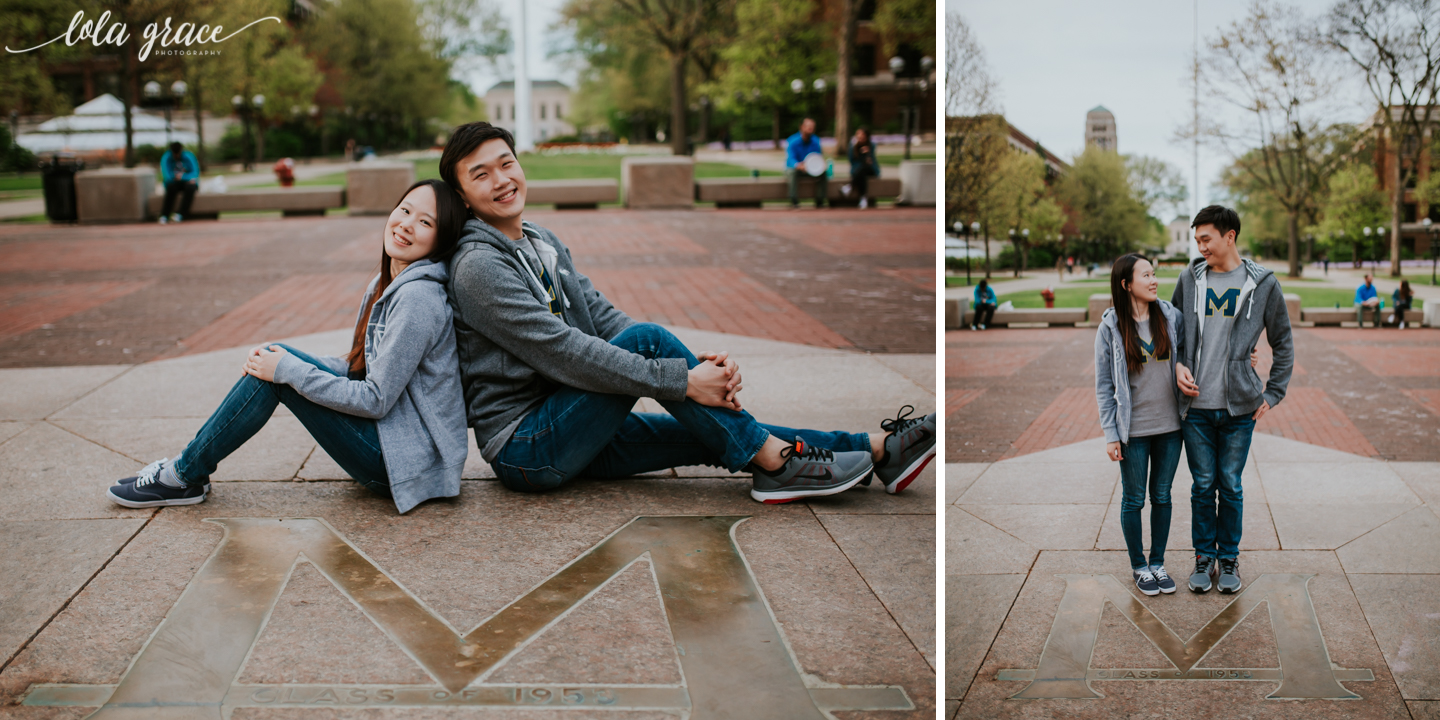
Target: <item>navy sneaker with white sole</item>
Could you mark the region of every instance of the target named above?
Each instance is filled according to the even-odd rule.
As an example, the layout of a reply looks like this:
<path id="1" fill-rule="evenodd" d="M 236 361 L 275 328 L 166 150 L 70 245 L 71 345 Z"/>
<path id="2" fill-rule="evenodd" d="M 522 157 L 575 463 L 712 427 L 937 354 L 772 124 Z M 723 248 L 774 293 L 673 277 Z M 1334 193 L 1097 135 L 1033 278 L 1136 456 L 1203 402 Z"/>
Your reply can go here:
<path id="1" fill-rule="evenodd" d="M 115 503 L 128 508 L 142 508 L 191 505 L 203 502 L 206 498 L 209 487 L 208 483 L 181 487 L 173 487 L 160 482 L 159 476 L 165 461 L 162 460 L 147 466 L 130 482 L 117 483 L 107 491 L 107 496 Z"/>
<path id="2" fill-rule="evenodd" d="M 143 475 L 151 471 L 151 467 L 158 469 L 162 464 L 170 462 L 168 458 L 164 458 L 153 463 L 140 471 L 134 476 L 123 478 L 117 481 L 117 484 L 125 485 L 134 483 Z M 207 494 L 211 489 L 209 476 L 205 476 L 202 483 Z"/>
<path id="3" fill-rule="evenodd" d="M 915 408 L 909 404 L 900 409 L 896 418 L 882 421 L 881 426 L 888 434 L 884 442 L 884 452 L 880 461 L 875 466 L 874 475 L 883 482 L 888 493 L 896 494 L 904 490 L 923 470 L 936 455 L 935 413 L 919 418 L 909 418 Z M 868 485 L 868 478 L 861 483 Z"/>

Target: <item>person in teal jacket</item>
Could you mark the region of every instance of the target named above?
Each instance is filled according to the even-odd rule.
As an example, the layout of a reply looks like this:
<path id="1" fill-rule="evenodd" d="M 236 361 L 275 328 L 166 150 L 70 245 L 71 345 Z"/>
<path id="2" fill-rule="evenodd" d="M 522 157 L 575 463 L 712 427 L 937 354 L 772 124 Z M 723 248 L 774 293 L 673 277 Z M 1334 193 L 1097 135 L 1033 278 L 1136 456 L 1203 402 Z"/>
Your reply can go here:
<path id="1" fill-rule="evenodd" d="M 975 309 L 975 315 L 971 326 L 972 330 L 984 330 L 987 323 L 993 322 L 993 316 L 997 306 L 997 299 L 995 293 L 988 285 L 988 279 L 981 279 L 974 291 L 973 298 Z"/>
<path id="2" fill-rule="evenodd" d="M 158 223 L 179 222 L 184 216 L 189 214 L 198 185 L 200 170 L 196 157 L 179 142 L 172 142 L 160 161 L 161 180 L 165 190 L 162 212 Z M 175 212 L 175 199 L 180 196 L 179 209 Z"/>

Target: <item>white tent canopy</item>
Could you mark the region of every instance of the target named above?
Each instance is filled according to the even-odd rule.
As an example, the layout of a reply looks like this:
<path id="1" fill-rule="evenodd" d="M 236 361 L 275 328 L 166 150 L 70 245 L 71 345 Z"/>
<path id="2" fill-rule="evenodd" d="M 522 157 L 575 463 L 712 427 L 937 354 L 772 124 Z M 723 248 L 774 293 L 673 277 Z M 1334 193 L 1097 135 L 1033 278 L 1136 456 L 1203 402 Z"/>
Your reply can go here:
<path id="1" fill-rule="evenodd" d="M 37 154 L 52 152 L 81 152 L 119 150 L 125 147 L 123 103 L 111 94 L 104 94 L 76 108 L 73 115 L 53 118 L 41 124 L 35 132 L 23 133 L 16 138 L 17 144 Z M 193 145 L 198 141 L 196 133 L 172 130 L 167 135 L 165 119 L 133 108 L 131 117 L 133 144 L 137 148 L 143 145 L 166 146 L 171 140 Z"/>

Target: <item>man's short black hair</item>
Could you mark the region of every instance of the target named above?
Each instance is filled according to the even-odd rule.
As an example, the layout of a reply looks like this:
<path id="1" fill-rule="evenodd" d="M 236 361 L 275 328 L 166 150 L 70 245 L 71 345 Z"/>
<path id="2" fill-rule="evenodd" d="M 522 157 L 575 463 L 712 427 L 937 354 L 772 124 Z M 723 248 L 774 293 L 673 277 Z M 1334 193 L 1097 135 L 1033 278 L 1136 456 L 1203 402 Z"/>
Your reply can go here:
<path id="1" fill-rule="evenodd" d="M 1211 205 L 1201 210 L 1195 217 L 1191 227 L 1197 228 L 1203 225 L 1213 225 L 1222 237 L 1232 230 L 1238 235 L 1241 228 L 1241 222 L 1237 213 L 1232 209 L 1219 205 Z"/>
<path id="2" fill-rule="evenodd" d="M 458 193 L 461 192 L 456 166 L 467 156 L 485 142 L 497 138 L 503 139 L 513 154 L 515 150 L 514 136 L 506 129 L 494 126 L 487 122 L 479 121 L 461 125 L 454 130 L 444 148 L 439 164 L 442 179 Z"/>
<path id="3" fill-rule="evenodd" d="M 174 153 L 178 154 L 183 152 L 185 150 L 181 142 L 175 141 L 169 145 L 169 150 Z"/>

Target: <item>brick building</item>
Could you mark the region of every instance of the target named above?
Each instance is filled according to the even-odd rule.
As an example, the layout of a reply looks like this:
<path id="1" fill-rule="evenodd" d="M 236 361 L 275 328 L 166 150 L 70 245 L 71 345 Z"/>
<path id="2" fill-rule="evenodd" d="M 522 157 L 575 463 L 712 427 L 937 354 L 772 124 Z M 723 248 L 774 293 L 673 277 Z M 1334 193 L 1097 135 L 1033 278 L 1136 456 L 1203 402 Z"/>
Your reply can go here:
<path id="1" fill-rule="evenodd" d="M 1418 170 L 1406 183 L 1401 216 L 1401 248 L 1412 253 L 1418 258 L 1428 257 L 1432 240 L 1420 220 L 1428 216 L 1440 231 L 1440 203 L 1429 205 L 1420 202 L 1415 194 L 1415 186 L 1430 175 L 1431 167 L 1431 145 L 1436 138 L 1434 127 L 1440 124 L 1440 106 L 1432 110 L 1433 115 L 1429 127 L 1422 130 L 1423 141 L 1418 158 Z M 1380 122 L 1381 117 L 1379 110 L 1359 127 L 1363 133 L 1373 133 L 1374 150 L 1373 163 L 1379 183 L 1385 195 L 1387 209 L 1393 195 L 1393 189 L 1396 181 L 1399 146 Z M 1390 110 L 1395 121 L 1401 118 L 1402 108 L 1392 106 Z M 1420 138 L 1406 137 L 1406 143 L 1421 142 Z"/>

